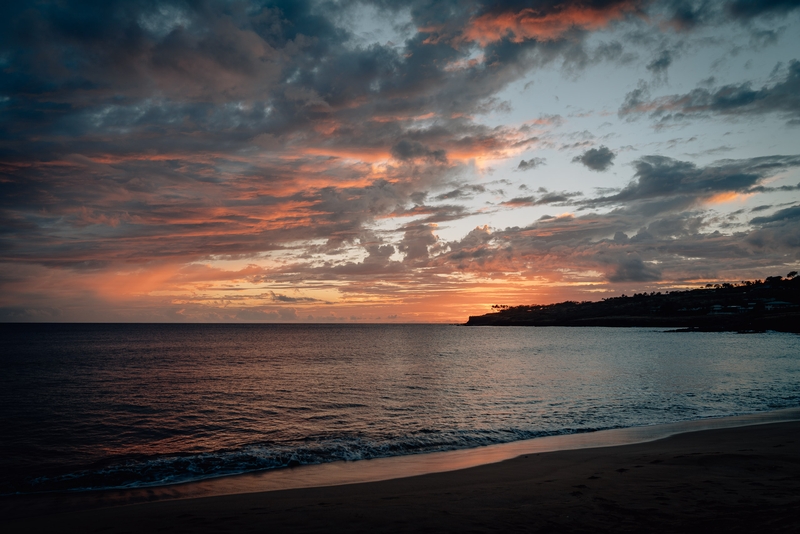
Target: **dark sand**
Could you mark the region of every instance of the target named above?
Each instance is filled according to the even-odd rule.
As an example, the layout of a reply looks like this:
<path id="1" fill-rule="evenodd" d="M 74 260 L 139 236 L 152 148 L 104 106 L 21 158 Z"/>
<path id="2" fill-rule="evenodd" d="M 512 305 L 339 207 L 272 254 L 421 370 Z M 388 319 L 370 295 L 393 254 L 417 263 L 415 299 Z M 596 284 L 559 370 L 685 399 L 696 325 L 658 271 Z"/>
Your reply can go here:
<path id="1" fill-rule="evenodd" d="M 800 532 L 800 421 L 685 433 L 654 442 L 612 447 L 533 454 L 499 463 L 456 471 L 370 483 L 167 501 L 36 516 L 0 523 L 2 532 L 368 532 L 743 532 Z"/>

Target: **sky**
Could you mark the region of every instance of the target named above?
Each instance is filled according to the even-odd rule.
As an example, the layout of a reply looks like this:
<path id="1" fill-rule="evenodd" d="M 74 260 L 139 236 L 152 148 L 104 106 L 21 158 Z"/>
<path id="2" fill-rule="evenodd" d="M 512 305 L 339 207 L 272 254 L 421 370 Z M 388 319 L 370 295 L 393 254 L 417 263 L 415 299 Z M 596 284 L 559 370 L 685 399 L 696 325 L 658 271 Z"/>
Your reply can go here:
<path id="1" fill-rule="evenodd" d="M 595 300 L 624 294 L 700 287 L 708 282 L 749 280 L 785 274 L 800 267 L 800 0 L 368 1 L 52 1 L 4 2 L 0 8 L 0 321 L 193 322 L 461 322 L 493 306 Z"/>

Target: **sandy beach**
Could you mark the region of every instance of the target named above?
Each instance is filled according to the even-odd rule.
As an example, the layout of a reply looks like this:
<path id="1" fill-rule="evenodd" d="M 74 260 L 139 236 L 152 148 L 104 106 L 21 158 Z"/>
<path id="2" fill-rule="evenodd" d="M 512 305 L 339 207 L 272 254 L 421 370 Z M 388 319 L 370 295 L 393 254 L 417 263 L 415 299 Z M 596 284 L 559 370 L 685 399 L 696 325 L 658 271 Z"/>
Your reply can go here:
<path id="1" fill-rule="evenodd" d="M 723 532 L 796 532 L 800 530 L 800 421 L 691 432 L 652 442 L 621 446 L 531 454 L 506 461 L 462 470 L 369 483 L 166 501 L 50 514 L 45 511 L 4 523 L 3 532 L 413 532 L 522 532 L 681 532 L 694 531 Z"/>

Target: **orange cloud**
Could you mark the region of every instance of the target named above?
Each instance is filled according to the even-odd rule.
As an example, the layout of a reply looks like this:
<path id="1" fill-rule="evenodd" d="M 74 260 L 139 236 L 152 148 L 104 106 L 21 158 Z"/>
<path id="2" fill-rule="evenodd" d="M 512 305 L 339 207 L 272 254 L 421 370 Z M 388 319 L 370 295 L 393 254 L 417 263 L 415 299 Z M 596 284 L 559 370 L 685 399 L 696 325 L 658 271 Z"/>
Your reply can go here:
<path id="1" fill-rule="evenodd" d="M 726 203 L 738 200 L 743 202 L 753 194 L 744 194 L 736 192 L 723 192 L 714 195 L 706 201 L 709 204 L 719 204 Z"/>
<path id="2" fill-rule="evenodd" d="M 605 27 L 612 22 L 623 18 L 638 9 L 640 2 L 633 0 L 627 0 L 614 5 L 599 7 L 576 5 L 569 6 L 554 12 L 547 12 L 533 8 L 527 8 L 518 12 L 488 13 L 473 19 L 463 34 L 463 40 L 477 42 L 482 46 L 510 37 L 511 41 L 517 43 L 532 39 L 544 41 L 557 39 L 570 30 L 597 30 Z"/>

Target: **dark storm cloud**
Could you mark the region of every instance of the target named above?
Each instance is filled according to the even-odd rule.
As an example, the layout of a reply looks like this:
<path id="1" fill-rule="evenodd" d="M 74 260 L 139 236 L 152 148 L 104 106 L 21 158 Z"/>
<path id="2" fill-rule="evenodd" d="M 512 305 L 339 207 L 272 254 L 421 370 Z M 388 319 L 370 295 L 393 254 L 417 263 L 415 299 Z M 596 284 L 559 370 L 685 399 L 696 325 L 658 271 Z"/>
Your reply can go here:
<path id="1" fill-rule="evenodd" d="M 598 148 L 589 149 L 581 155 L 574 157 L 572 161 L 575 162 L 581 163 L 591 170 L 601 172 L 606 170 L 613 165 L 613 160 L 616 156 L 615 153 L 605 146 L 601 146 Z"/>
<path id="2" fill-rule="evenodd" d="M 785 74 L 782 79 L 771 85 L 766 85 L 758 89 L 753 89 L 750 83 L 728 85 L 714 89 L 700 87 L 686 94 L 651 99 L 645 84 L 627 94 L 625 102 L 618 112 L 621 117 L 634 117 L 639 114 L 647 114 L 663 122 L 714 114 L 733 116 L 743 116 L 776 113 L 782 115 L 794 123 L 800 123 L 800 61 L 792 60 L 789 64 Z"/>

